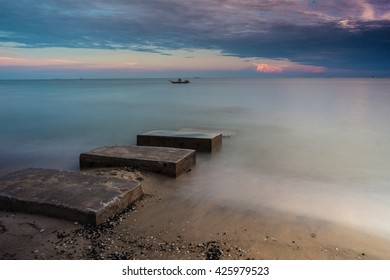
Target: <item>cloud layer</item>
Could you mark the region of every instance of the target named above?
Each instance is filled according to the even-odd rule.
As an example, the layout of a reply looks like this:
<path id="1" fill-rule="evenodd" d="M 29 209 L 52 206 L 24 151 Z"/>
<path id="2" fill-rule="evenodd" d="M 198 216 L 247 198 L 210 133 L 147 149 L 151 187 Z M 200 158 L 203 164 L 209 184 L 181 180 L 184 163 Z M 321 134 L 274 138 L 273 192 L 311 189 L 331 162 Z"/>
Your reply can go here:
<path id="1" fill-rule="evenodd" d="M 0 43 L 26 48 L 58 47 L 65 48 L 110 49 L 124 49 L 165 54 L 168 50 L 205 49 L 220 51 L 223 55 L 245 58 L 259 58 L 282 59 L 301 64 L 336 69 L 347 69 L 360 71 L 390 71 L 390 2 L 386 0 L 330 0 L 326 1 L 314 0 L 197 0 L 193 1 L 161 0 L 148 1 L 140 0 L 83 1 L 63 0 L 52 1 L 4 0 L 0 2 Z"/>

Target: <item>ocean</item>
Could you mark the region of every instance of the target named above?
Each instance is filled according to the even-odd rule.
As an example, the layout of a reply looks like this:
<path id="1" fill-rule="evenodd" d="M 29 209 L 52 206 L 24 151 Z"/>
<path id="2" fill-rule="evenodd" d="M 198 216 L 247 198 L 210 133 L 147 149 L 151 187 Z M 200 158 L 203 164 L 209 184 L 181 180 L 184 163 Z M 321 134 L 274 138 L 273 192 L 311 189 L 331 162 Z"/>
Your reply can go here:
<path id="1" fill-rule="evenodd" d="M 390 88 L 390 79 L 294 79 L 274 78 L 244 79 L 199 79 L 191 79 L 191 84 L 172 84 L 166 79 L 70 80 L 20 80 L 0 81 L 0 174 L 31 167 L 52 168 L 68 170 L 78 170 L 78 158 L 80 153 L 105 145 L 135 145 L 137 133 L 160 129 L 175 130 L 182 129 L 220 131 L 224 134 L 222 149 L 214 154 L 198 154 L 196 167 L 186 175 L 168 182 L 186 191 L 180 192 L 183 196 L 213 200 L 232 207 L 248 208 L 252 211 L 275 211 L 297 216 L 314 218 L 390 237 Z"/>

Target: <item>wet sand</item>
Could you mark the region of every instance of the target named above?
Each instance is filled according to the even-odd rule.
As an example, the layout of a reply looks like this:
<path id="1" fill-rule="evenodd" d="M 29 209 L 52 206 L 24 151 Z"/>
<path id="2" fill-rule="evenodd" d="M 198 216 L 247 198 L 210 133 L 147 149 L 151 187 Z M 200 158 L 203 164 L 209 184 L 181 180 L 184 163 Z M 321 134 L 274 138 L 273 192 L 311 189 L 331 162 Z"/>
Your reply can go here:
<path id="1" fill-rule="evenodd" d="M 141 181 L 145 194 L 144 198 L 97 228 L 82 225 L 78 223 L 49 217 L 19 213 L 0 211 L 0 259 L 133 259 L 154 259 L 161 260 L 182 259 L 268 259 L 323 260 L 346 259 L 350 260 L 363 259 L 390 259 L 390 242 L 373 235 L 318 220 L 269 211 L 255 211 L 236 207 L 223 202 L 208 199 L 207 194 L 192 199 L 180 194 L 183 190 L 173 184 L 169 184 L 169 179 L 158 175 L 125 169 L 114 168 L 90 170 L 89 172 L 99 176 L 113 176 Z"/>

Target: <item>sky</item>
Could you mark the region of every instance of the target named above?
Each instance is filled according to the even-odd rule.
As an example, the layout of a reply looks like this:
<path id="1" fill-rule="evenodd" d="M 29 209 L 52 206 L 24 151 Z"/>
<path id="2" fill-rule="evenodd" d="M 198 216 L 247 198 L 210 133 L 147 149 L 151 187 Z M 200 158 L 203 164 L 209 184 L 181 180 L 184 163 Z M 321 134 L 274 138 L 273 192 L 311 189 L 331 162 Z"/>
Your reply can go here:
<path id="1" fill-rule="evenodd" d="M 306 77 L 390 77 L 390 0 L 191 0 L 82 0 L 0 0 L 0 79 L 41 78 L 126 78 L 159 77 L 275 77 L 281 76 Z"/>

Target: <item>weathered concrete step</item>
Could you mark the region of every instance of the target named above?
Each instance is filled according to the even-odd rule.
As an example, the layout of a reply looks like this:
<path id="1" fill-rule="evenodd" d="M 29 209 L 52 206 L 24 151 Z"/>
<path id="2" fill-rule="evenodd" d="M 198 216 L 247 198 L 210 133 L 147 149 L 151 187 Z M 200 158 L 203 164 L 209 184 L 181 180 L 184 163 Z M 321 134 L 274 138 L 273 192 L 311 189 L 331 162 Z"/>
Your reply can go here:
<path id="1" fill-rule="evenodd" d="M 202 152 L 211 152 L 220 149 L 222 142 L 222 134 L 217 133 L 203 132 L 186 132 L 182 131 L 160 130 L 156 130 L 137 135 L 137 145 L 142 146 L 153 146 L 170 147 L 192 149 Z"/>
<path id="2" fill-rule="evenodd" d="M 95 149 L 80 155 L 80 168 L 109 167 L 131 167 L 138 168 L 174 177 L 177 177 L 184 173 L 189 171 L 196 162 L 196 157 L 195 150 L 160 147 L 125 146 L 107 146 Z"/>
<path id="3" fill-rule="evenodd" d="M 98 225 L 122 210 L 143 196 L 141 185 L 138 181 L 133 181 L 109 177 L 94 176 L 76 172 L 71 172 L 48 169 L 26 169 L 19 171 L 7 174 L 0 177 L 0 209 L 47 215 L 94 225 Z"/>

